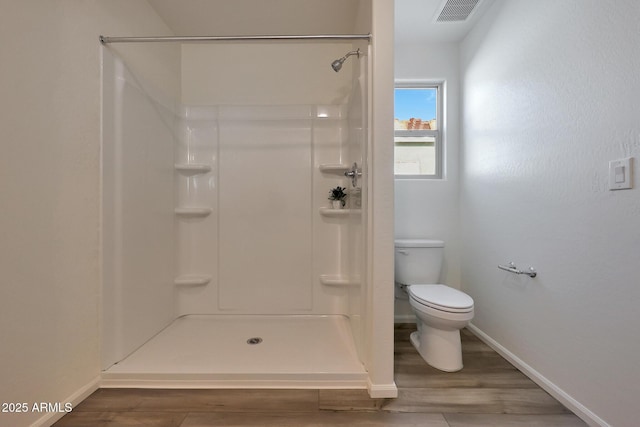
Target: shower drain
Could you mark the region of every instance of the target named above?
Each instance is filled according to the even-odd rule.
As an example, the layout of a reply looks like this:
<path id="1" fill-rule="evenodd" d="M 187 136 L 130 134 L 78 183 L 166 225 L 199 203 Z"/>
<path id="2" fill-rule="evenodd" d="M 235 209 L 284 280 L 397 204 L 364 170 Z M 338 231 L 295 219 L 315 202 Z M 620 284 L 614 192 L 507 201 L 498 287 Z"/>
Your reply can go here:
<path id="1" fill-rule="evenodd" d="M 253 345 L 260 344 L 263 340 L 262 338 L 258 337 L 252 337 L 247 340 L 247 344 Z"/>

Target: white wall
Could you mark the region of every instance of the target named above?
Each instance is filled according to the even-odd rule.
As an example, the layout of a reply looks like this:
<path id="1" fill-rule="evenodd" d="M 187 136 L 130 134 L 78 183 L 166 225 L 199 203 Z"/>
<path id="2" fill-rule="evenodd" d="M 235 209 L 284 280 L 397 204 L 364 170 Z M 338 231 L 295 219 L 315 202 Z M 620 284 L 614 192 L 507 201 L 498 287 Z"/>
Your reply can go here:
<path id="1" fill-rule="evenodd" d="M 445 163 L 444 178 L 440 180 L 395 179 L 395 238 L 426 238 L 445 240 L 445 257 L 441 279 L 443 283 L 456 288 L 460 288 L 460 265 L 459 206 L 458 200 L 459 192 L 459 87 L 459 49 L 457 43 L 443 43 L 438 44 L 418 43 L 397 45 L 395 51 L 395 81 L 436 81 L 444 82 L 445 131 L 444 135 Z M 415 318 L 406 299 L 398 299 L 396 303 L 396 319 L 403 322 Z"/>
<path id="2" fill-rule="evenodd" d="M 168 33 L 167 29 L 144 1 L 119 0 L 53 1 L 28 0 L 22 1 L 1 0 L 0 5 L 0 55 L 2 59 L 0 70 L 0 139 L 2 146 L 0 162 L 0 268 L 2 272 L 0 304 L 0 402 L 64 402 L 94 387 L 100 371 L 98 320 L 100 264 L 99 248 L 100 104 L 100 64 L 98 35 L 103 32 L 117 34 Z M 35 413 L 17 414 L 0 413 L 0 425 L 28 426 L 46 414 Z"/>
<path id="3" fill-rule="evenodd" d="M 640 181 L 636 173 L 633 190 L 608 191 L 608 161 L 629 156 L 640 158 L 640 84 L 638 80 L 640 35 L 637 24 L 640 17 L 640 5 L 634 0 L 610 1 L 547 0 L 541 1 L 512 0 L 499 1 L 462 43 L 461 65 L 464 94 L 462 191 L 461 222 L 465 241 L 462 262 L 462 288 L 475 299 L 476 313 L 473 324 L 559 389 L 559 395 L 590 422 L 624 427 L 637 425 L 640 384 L 638 325 L 640 230 Z M 513 261 L 520 267 L 535 266 L 540 274 L 534 280 L 497 270 L 497 264 Z"/>
<path id="4" fill-rule="evenodd" d="M 393 147 L 389 142 L 393 137 L 393 26 L 394 6 L 392 0 L 372 0 L 372 27 L 373 41 L 370 49 L 371 55 L 371 121 L 369 125 L 371 142 L 371 149 L 368 153 L 367 163 L 373 172 L 366 175 L 368 192 L 367 233 L 368 250 L 367 257 L 368 273 L 367 282 L 366 309 L 364 323 L 368 339 L 365 364 L 370 375 L 371 386 L 369 390 L 371 397 L 393 397 L 397 392 L 393 376 L 393 343 L 390 339 L 393 335 L 393 286 L 393 221 L 394 217 L 393 204 Z"/>

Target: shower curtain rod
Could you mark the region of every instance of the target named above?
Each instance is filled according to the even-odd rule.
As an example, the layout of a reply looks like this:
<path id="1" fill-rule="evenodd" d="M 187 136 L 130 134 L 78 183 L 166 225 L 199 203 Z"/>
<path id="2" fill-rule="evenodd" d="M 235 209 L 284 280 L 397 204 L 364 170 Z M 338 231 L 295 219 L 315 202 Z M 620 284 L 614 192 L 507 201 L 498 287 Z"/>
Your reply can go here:
<path id="1" fill-rule="evenodd" d="M 100 35 L 99 39 L 102 44 L 115 43 L 144 42 L 194 42 L 217 41 L 236 41 L 249 40 L 264 41 L 287 40 L 364 40 L 371 41 L 372 34 L 335 34 L 333 35 L 265 35 L 243 36 L 165 36 L 143 37 L 113 37 Z"/>

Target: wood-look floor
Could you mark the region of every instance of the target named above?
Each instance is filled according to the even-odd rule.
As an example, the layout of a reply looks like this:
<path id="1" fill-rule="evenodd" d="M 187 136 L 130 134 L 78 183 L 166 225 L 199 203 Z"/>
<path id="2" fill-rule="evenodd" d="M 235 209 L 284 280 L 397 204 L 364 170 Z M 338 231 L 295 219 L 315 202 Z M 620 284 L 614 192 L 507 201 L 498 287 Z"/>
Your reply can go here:
<path id="1" fill-rule="evenodd" d="M 399 390 L 398 399 L 370 399 L 365 390 L 160 390 L 138 389 L 99 389 L 54 425 L 58 427 L 101 426 L 191 427 L 220 426 L 400 426 L 447 427 L 517 426 L 526 427 L 585 426 L 583 422 L 467 330 L 462 330 L 462 341 L 464 369 L 455 373 L 444 373 L 428 366 L 409 343 L 409 333 L 415 329 L 414 324 L 396 325 L 395 344 L 395 380 Z"/>

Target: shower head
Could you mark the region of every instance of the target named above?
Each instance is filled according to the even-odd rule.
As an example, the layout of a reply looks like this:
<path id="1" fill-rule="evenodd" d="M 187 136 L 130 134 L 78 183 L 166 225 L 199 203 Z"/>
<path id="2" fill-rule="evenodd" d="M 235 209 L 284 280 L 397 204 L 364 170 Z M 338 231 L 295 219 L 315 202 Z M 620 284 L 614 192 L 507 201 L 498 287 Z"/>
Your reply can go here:
<path id="1" fill-rule="evenodd" d="M 345 60 L 350 56 L 355 55 L 358 57 L 360 56 L 360 49 L 357 49 L 357 50 L 349 52 L 344 56 L 343 57 L 332 62 L 331 66 L 334 71 L 336 72 L 340 71 Z"/>
<path id="2" fill-rule="evenodd" d="M 339 72 L 342 67 L 342 65 L 346 57 L 345 58 L 339 59 L 336 60 L 332 62 L 331 66 L 335 72 Z"/>

